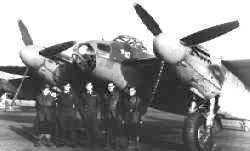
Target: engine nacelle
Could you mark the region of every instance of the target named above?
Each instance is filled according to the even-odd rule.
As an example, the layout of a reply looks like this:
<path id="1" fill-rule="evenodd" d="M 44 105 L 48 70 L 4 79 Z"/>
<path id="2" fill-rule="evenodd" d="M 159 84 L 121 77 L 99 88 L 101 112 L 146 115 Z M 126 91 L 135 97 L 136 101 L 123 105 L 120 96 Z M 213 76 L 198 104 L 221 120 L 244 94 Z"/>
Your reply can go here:
<path id="1" fill-rule="evenodd" d="M 48 83 L 52 84 L 53 85 L 63 85 L 67 83 L 68 82 L 70 82 L 71 78 L 72 71 L 70 66 L 66 64 L 58 64 L 52 60 L 48 59 L 44 59 L 44 62 L 38 70 L 38 74 Z"/>
<path id="2" fill-rule="evenodd" d="M 180 44 L 179 40 L 168 38 L 170 37 L 165 34 L 162 33 L 156 37 L 155 38 L 153 42 L 153 46 L 155 55 L 163 59 L 168 63 L 173 64 L 175 64 L 182 60 L 185 56 L 186 55 L 186 51 L 184 46 Z"/>
<path id="3" fill-rule="evenodd" d="M 50 59 L 44 57 L 40 55 L 39 56 L 39 51 L 43 49 L 43 48 L 38 46 L 32 45 L 26 47 L 20 51 L 20 56 L 22 60 L 25 65 L 31 68 L 38 73 L 38 74 L 45 82 L 50 84 L 53 85 L 62 85 L 66 83 L 70 80 L 72 72 L 71 71 L 71 66 L 70 66 L 66 64 L 58 64 L 54 61 Z"/>
<path id="4" fill-rule="evenodd" d="M 21 59 L 24 64 L 29 67 L 36 68 L 34 69 L 41 67 L 39 66 L 43 63 L 44 59 L 44 56 L 43 58 L 40 54 L 39 56 L 39 51 L 43 49 L 44 48 L 39 46 L 33 45 L 29 45 L 22 49 L 19 53 Z"/>

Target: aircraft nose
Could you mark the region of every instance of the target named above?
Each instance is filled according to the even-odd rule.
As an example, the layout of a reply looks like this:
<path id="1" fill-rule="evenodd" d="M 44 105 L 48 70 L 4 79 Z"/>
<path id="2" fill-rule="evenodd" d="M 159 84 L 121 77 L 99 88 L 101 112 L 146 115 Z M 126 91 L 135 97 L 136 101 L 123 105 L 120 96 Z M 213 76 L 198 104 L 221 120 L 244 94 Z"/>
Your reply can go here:
<path id="1" fill-rule="evenodd" d="M 44 61 L 43 57 L 39 55 L 39 50 L 42 50 L 42 47 L 35 46 L 33 45 L 29 45 L 31 46 L 27 46 L 19 52 L 20 57 L 23 63 L 29 67 L 35 68 L 35 69 L 40 67 L 40 66 L 43 62 Z"/>
<path id="2" fill-rule="evenodd" d="M 96 66 L 96 54 L 93 48 L 90 44 L 86 43 L 79 43 L 75 48 L 72 56 L 73 58 L 73 60 L 76 64 L 81 70 L 81 71 L 85 72 L 89 72 L 93 71 Z"/>
<path id="3" fill-rule="evenodd" d="M 73 59 L 74 61 L 81 70 L 81 71 L 85 72 L 89 72 L 93 71 L 96 66 L 96 55 L 84 54 L 74 53 L 73 55 Z"/>
<path id="4" fill-rule="evenodd" d="M 153 42 L 153 49 L 156 56 L 160 57 L 160 58 L 165 60 L 166 62 L 171 64 L 175 64 L 182 60 L 185 56 L 186 55 L 186 51 L 184 46 L 180 44 L 179 40 L 173 39 L 172 37 L 172 39 L 166 34 L 162 33 L 155 37 L 155 38 Z"/>

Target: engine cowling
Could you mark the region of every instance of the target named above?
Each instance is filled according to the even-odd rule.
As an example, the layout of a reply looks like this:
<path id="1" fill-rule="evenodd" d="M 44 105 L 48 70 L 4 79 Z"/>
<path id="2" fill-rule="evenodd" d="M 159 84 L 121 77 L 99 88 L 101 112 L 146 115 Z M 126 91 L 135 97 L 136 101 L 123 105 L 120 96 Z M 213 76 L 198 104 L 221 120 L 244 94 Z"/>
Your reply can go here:
<path id="1" fill-rule="evenodd" d="M 173 39 L 172 39 L 168 36 L 165 34 L 162 33 L 155 37 L 155 38 L 153 42 L 153 46 L 155 55 L 163 59 L 168 63 L 173 64 L 175 64 L 182 60 L 185 56 L 186 55 L 186 51 L 184 46 L 180 44 L 179 40 Z"/>
<path id="2" fill-rule="evenodd" d="M 43 58 L 40 54 L 39 56 L 39 51 L 45 48 L 38 46 L 34 45 L 30 45 L 25 47 L 21 50 L 20 50 L 19 54 L 22 61 L 26 66 L 30 67 L 35 68 L 35 69 L 40 67 L 40 66 L 44 61 L 44 56 Z"/>

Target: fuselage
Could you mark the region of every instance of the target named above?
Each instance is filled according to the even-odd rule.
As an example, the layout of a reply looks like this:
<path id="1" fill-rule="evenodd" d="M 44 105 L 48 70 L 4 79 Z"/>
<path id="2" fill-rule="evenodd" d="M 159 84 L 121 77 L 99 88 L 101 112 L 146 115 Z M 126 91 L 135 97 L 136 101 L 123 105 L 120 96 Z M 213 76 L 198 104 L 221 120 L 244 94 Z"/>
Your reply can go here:
<path id="1" fill-rule="evenodd" d="M 32 45 L 26 47 L 20 51 L 20 56 L 24 64 L 29 67 L 33 69 L 48 83 L 52 85 L 61 85 L 72 79 L 72 74 L 79 74 L 74 72 L 74 70 L 71 70 L 73 65 L 78 66 L 83 72 L 91 72 L 91 75 L 99 79 L 107 81 L 113 81 L 120 89 L 124 89 L 128 84 L 128 80 L 124 74 L 124 66 L 122 66 L 122 62 L 126 60 L 140 58 L 152 57 L 153 56 L 143 51 L 142 45 L 137 45 L 135 46 L 129 45 L 125 42 L 121 42 L 120 39 L 116 39 L 112 41 L 98 41 L 96 40 L 84 42 L 80 42 L 76 43 L 73 47 L 68 50 L 68 54 L 63 52 L 56 55 L 63 58 L 59 60 L 55 60 L 41 56 L 38 52 L 43 48 L 36 46 Z M 84 51 L 81 50 L 81 47 L 87 47 L 88 50 Z M 88 56 L 92 56 L 95 58 L 92 60 L 88 60 Z M 59 61 L 63 59 L 64 60 L 68 60 L 69 64 L 61 61 Z M 90 68 L 90 63 L 92 65 Z M 137 80 L 140 81 L 140 79 Z"/>

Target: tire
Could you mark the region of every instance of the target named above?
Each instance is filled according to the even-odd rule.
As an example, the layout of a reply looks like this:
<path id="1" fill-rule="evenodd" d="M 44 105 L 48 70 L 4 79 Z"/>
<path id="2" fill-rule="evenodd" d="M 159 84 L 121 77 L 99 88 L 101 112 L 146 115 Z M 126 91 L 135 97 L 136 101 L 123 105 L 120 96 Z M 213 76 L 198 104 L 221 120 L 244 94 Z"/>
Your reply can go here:
<path id="1" fill-rule="evenodd" d="M 198 138 L 198 132 L 202 137 L 202 132 L 205 132 L 205 126 L 206 120 L 204 116 L 200 113 L 193 113 L 189 115 L 188 116 L 184 122 L 183 137 L 183 141 L 187 151 L 211 151 L 213 144 L 212 139 L 213 133 L 211 133 L 209 138 L 207 142 L 205 143 L 200 143 L 199 139 Z"/>

